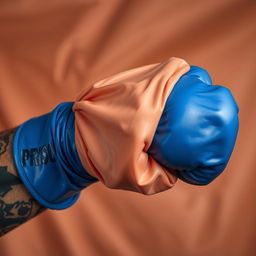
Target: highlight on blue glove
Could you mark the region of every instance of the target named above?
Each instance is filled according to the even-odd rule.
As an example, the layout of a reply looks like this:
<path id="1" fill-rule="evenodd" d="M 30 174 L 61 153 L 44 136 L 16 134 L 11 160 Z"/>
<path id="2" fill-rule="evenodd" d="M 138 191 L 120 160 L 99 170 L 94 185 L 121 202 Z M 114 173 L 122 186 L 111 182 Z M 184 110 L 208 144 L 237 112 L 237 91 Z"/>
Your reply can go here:
<path id="1" fill-rule="evenodd" d="M 188 183 L 196 185 L 207 185 L 223 172 L 229 160 L 234 147 L 238 131 L 239 124 L 238 115 L 239 109 L 229 89 L 222 86 L 213 85 L 208 72 L 201 68 L 196 66 L 191 66 L 191 69 L 179 79 L 168 98 L 153 139 L 148 152 L 157 161 L 168 170 L 176 170 L 179 178 Z"/>

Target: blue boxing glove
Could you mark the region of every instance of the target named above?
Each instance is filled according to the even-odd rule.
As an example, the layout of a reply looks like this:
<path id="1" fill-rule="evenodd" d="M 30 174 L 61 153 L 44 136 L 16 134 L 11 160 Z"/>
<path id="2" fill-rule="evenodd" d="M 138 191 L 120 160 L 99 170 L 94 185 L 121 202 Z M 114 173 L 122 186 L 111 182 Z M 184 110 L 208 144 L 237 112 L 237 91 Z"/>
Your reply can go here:
<path id="1" fill-rule="evenodd" d="M 34 198 L 42 205 L 48 208 L 55 209 L 64 209 L 69 207 L 77 201 L 80 190 L 97 181 L 97 179 L 88 174 L 83 167 L 78 155 L 75 144 L 74 125 L 75 116 L 72 110 L 73 102 L 67 102 L 59 105 L 51 112 L 47 114 L 31 119 L 19 126 L 14 137 L 13 150 L 16 167 L 24 184 L 28 189 Z"/>
<path id="2" fill-rule="evenodd" d="M 221 86 L 212 85 L 211 79 L 208 73 L 201 68 L 192 65 L 190 71 L 183 75 L 175 85 L 166 102 L 164 110 L 161 117 L 153 139 L 148 152 L 157 161 L 168 170 L 176 170 L 179 178 L 188 183 L 196 185 L 204 185 L 208 184 L 218 176 L 225 168 L 228 162 L 234 147 L 239 127 L 238 114 L 239 109 L 229 89 Z"/>

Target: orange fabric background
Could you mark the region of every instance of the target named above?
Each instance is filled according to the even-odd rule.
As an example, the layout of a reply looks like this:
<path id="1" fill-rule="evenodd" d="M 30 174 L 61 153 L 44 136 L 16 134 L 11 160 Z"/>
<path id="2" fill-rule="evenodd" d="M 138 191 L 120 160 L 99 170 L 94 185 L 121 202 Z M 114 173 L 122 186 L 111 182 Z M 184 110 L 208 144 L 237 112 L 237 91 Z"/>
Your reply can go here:
<path id="1" fill-rule="evenodd" d="M 255 133 L 256 99 L 255 78 L 256 42 L 256 6 L 254 0 L 200 0 L 196 1 L 188 0 L 123 1 L 113 0 L 54 0 L 50 1 L 19 0 L 0 2 L 0 129 L 3 130 L 17 125 L 31 117 L 48 112 L 62 101 L 71 101 L 86 84 L 94 82 L 121 71 L 140 66 L 163 61 L 172 56 L 183 58 L 191 64 L 200 66 L 208 70 L 212 76 L 214 84 L 224 85 L 230 88 L 240 107 L 240 129 L 236 146 L 227 169 L 216 181 L 205 187 L 192 186 L 179 181 L 173 189 L 151 196 L 140 195 L 134 192 L 111 190 L 98 183 L 83 191 L 78 203 L 71 208 L 63 211 L 47 211 L 0 239 L 0 256 L 91 255 L 153 256 L 157 255 L 188 256 L 208 256 L 217 255 L 250 256 L 256 254 L 256 200 L 255 171 L 256 137 Z"/>

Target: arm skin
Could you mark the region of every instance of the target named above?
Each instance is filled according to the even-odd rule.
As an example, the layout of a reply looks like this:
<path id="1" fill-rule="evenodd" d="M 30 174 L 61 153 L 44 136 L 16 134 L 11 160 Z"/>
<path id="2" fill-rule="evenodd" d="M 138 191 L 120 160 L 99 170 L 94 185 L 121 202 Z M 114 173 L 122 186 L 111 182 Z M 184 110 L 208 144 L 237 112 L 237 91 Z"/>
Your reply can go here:
<path id="1" fill-rule="evenodd" d="M 23 184 L 16 169 L 13 158 L 12 147 L 14 135 L 17 128 L 14 128 L 0 133 L 0 237 L 25 222 L 37 215 L 46 209 L 37 202 L 31 195 Z"/>

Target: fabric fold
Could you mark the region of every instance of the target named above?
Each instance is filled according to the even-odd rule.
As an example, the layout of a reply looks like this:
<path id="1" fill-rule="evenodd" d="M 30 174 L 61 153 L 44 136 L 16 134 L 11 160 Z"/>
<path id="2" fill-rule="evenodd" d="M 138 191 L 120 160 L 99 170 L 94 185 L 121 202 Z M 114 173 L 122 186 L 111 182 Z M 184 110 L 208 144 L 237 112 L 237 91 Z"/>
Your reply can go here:
<path id="1" fill-rule="evenodd" d="M 165 169 L 147 153 L 147 151 L 152 141 L 166 101 L 178 79 L 189 70 L 189 66 L 187 62 L 179 58 L 173 57 L 164 62 L 140 67 L 119 73 L 97 82 L 87 88 L 79 94 L 73 107 L 75 114 L 75 137 L 78 154 L 85 169 L 93 176 L 97 178 L 109 188 L 128 190 L 150 195 L 169 189 L 176 183 L 177 177 L 174 171 Z"/>

